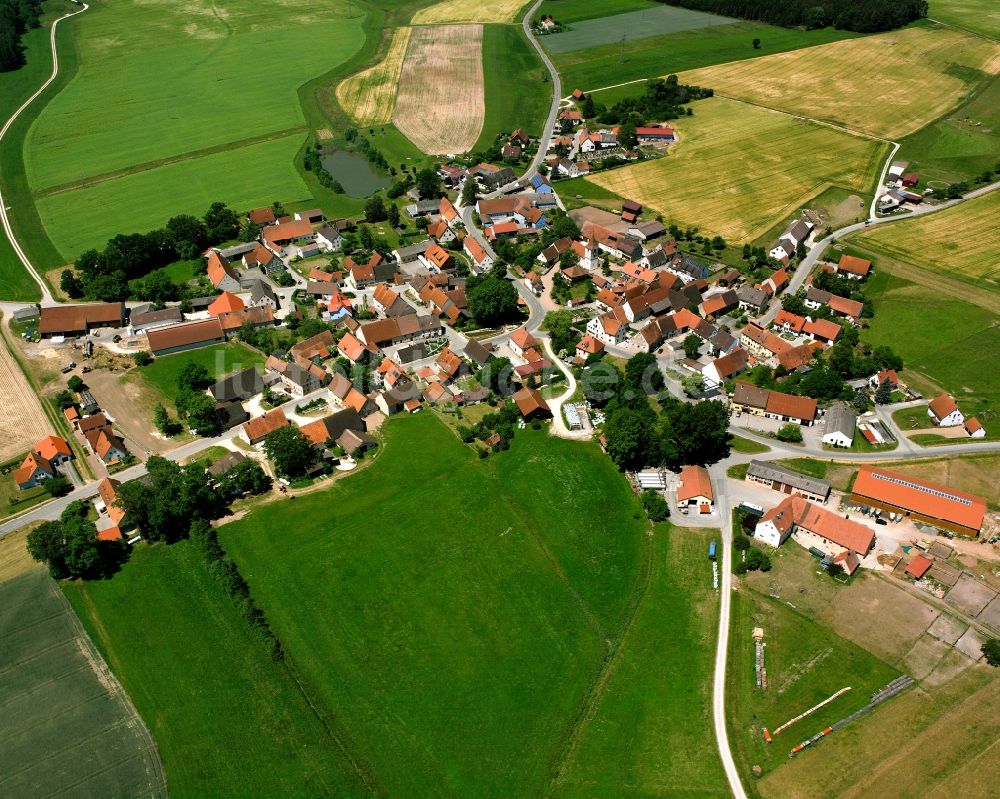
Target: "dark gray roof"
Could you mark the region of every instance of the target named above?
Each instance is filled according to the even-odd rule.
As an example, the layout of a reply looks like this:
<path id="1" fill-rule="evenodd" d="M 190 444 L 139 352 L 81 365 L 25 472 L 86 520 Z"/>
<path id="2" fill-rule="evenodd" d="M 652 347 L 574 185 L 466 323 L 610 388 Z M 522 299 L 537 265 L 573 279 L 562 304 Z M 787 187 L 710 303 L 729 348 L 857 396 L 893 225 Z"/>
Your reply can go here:
<path id="1" fill-rule="evenodd" d="M 415 343 L 403 347 L 397 350 L 396 357 L 402 363 L 408 363 L 425 358 L 427 354 L 427 347 L 422 343 Z"/>
<path id="2" fill-rule="evenodd" d="M 269 283 L 263 280 L 258 280 L 252 285 L 250 303 L 255 304 L 261 299 L 265 297 L 269 298 L 277 305 L 277 296 Z"/>
<path id="3" fill-rule="evenodd" d="M 210 466 L 207 471 L 215 477 L 221 476 L 246 459 L 246 456 L 239 452 L 230 452 Z"/>
<path id="4" fill-rule="evenodd" d="M 40 312 L 38 306 L 28 306 L 14 311 L 13 316 L 16 321 L 23 321 L 32 319 L 36 319 L 40 316 Z"/>
<path id="5" fill-rule="evenodd" d="M 824 436 L 837 432 L 841 433 L 849 440 L 853 440 L 856 429 L 857 414 L 845 402 L 836 402 L 831 405 L 826 414 Z"/>
<path id="6" fill-rule="evenodd" d="M 767 305 L 769 298 L 767 294 L 761 290 L 745 284 L 741 286 L 737 289 L 737 296 L 739 301 L 759 308 L 763 308 Z"/>
<path id="7" fill-rule="evenodd" d="M 213 397 L 218 401 L 226 401 L 238 399 L 247 399 L 263 392 L 263 379 L 253 366 L 235 373 L 212 385 L 209 390 Z"/>
<path id="8" fill-rule="evenodd" d="M 309 370 L 296 363 L 289 363 L 283 372 L 283 376 L 290 381 L 301 387 L 309 385 L 318 379 Z"/>
<path id="9" fill-rule="evenodd" d="M 486 348 L 483 344 L 474 339 L 470 339 L 463 351 L 464 356 L 479 365 L 483 365 L 489 361 L 493 356 L 490 350 Z"/>
<path id="10" fill-rule="evenodd" d="M 135 327 L 162 322 L 179 322 L 183 321 L 183 315 L 178 307 L 170 307 L 160 310 L 151 311 L 143 313 L 135 313 L 134 309 L 130 316 L 130 324 Z"/>
<path id="11" fill-rule="evenodd" d="M 805 299 L 811 302 L 815 302 L 825 306 L 833 295 L 830 292 L 813 287 L 809 287 L 806 293 Z"/>
<path id="12" fill-rule="evenodd" d="M 754 477 L 765 480 L 777 480 L 784 484 L 806 491 L 811 494 L 825 497 L 829 495 L 832 485 L 827 481 L 802 474 L 796 471 L 775 464 L 752 460 L 748 468 L 748 477 Z"/>
<path id="13" fill-rule="evenodd" d="M 238 400 L 230 400 L 216 403 L 216 411 L 223 429 L 227 430 L 242 424 L 250 420 L 250 415 Z"/>
<path id="14" fill-rule="evenodd" d="M 254 250 L 257 246 L 257 242 L 253 242 L 241 243 L 218 251 L 221 255 L 228 260 L 236 259 L 245 254 Z"/>

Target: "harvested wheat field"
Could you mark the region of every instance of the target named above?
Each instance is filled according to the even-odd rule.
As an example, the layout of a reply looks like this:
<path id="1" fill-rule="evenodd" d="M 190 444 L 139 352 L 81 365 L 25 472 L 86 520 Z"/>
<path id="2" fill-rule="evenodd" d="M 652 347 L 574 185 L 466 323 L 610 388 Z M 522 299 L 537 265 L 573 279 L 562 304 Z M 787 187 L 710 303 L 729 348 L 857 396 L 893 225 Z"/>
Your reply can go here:
<path id="1" fill-rule="evenodd" d="M 38 441 L 52 432 L 51 426 L 43 411 L 39 399 L 29 385 L 19 366 L 8 350 L 5 342 L 0 342 L 0 405 L 7 410 L 0 418 L 0 460 L 5 461 L 27 451 Z"/>
<path id="2" fill-rule="evenodd" d="M 931 270 L 972 280 L 987 288 L 1000 289 L 1000 225 L 996 224 L 1000 216 L 1000 192 L 994 191 L 941 212 L 874 227 L 855 235 L 859 243 L 899 259 Z"/>
<path id="3" fill-rule="evenodd" d="M 970 69 L 993 75 L 1000 72 L 1000 43 L 944 28 L 921 27 L 836 42 L 755 59 L 729 63 L 683 73 L 681 82 L 714 88 L 718 94 L 833 123 L 881 137 L 894 139 L 910 134 L 939 117 L 961 101 L 969 89 L 966 79 L 973 80 Z"/>
<path id="4" fill-rule="evenodd" d="M 359 125 L 377 125 L 391 122 L 395 108 L 397 88 L 404 58 L 410 38 L 411 28 L 404 27 L 394 30 L 387 52 L 379 63 L 347 78 L 337 86 L 336 95 L 341 106 Z"/>
<path id="5" fill-rule="evenodd" d="M 671 222 L 698 226 L 702 231 L 740 243 L 754 240 L 806 201 L 833 184 L 865 193 L 876 180 L 887 145 L 732 100 L 715 97 L 694 103 L 694 115 L 677 122 L 679 142 L 662 158 L 597 174 L 586 180 L 655 209 Z"/>
<path id="6" fill-rule="evenodd" d="M 474 146 L 482 130 L 484 118 L 484 84 L 482 64 L 482 25 L 446 25 L 413 29 L 400 76 L 394 119 L 396 127 L 423 152 L 434 155 L 466 152 Z"/>
<path id="7" fill-rule="evenodd" d="M 520 10 L 526 5 L 525 0 L 497 0 L 491 3 L 482 2 L 478 0 L 446 0 L 420 10 L 414 16 L 412 22 L 416 25 L 424 25 L 458 23 L 508 23 L 516 21 L 520 18 Z"/>

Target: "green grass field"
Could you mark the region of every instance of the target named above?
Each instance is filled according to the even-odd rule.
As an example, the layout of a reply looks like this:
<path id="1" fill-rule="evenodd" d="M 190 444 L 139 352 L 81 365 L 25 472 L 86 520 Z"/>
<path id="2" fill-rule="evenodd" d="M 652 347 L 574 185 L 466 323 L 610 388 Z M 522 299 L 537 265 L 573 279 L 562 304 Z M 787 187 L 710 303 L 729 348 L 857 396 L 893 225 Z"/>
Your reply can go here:
<path id="1" fill-rule="evenodd" d="M 969 101 L 941 119 L 902 140 L 898 158 L 910 161 L 909 169 L 919 172 L 922 181 L 939 181 L 931 186 L 978 177 L 983 171 L 995 169 L 1000 161 L 1000 78 L 994 78 L 983 90 L 973 96 Z"/>
<path id="2" fill-rule="evenodd" d="M 559 797 L 630 796 L 640 797 L 669 796 L 729 797 L 715 744 L 710 718 L 711 673 L 715 648 L 718 593 L 712 589 L 712 566 L 706 555 L 709 539 L 719 537 L 716 530 L 675 528 L 662 524 L 655 530 L 650 582 L 599 699 L 585 725 L 552 794 Z M 706 676 L 699 685 L 680 691 L 690 672 Z"/>
<path id="3" fill-rule="evenodd" d="M 218 378 L 240 369 L 261 366 L 265 359 L 257 352 L 237 343 L 228 343 L 155 358 L 149 366 L 133 369 L 122 379 L 143 383 L 164 396 L 171 398 L 175 396 L 177 389 L 177 377 L 186 364 L 192 362 L 204 366 L 213 378 Z"/>
<path id="4" fill-rule="evenodd" d="M 182 7 L 169 2 L 126 0 L 116 4 L 98 2 L 73 21 L 72 40 L 79 51 L 79 70 L 23 132 L 26 174 L 17 204 L 18 226 L 28 237 L 43 225 L 56 248 L 33 244 L 43 265 L 55 265 L 78 254 L 80 246 L 100 246 L 109 234 L 159 227 L 171 213 L 203 213 L 205 198 L 246 205 L 275 200 L 304 200 L 309 193 L 292 163 L 308 129 L 296 88 L 351 56 L 360 47 L 362 14 L 349 3 L 333 0 L 320 9 L 276 11 L 240 1 L 220 11 L 208 0 L 197 0 Z M 39 202 L 41 221 L 33 219 L 27 186 L 36 192 L 62 187 L 73 191 L 46 197 Z M 64 70 L 73 76 L 77 53 L 66 34 Z"/>
<path id="5" fill-rule="evenodd" d="M 550 15 L 564 25 L 580 21 L 620 14 L 627 11 L 658 8 L 658 4 L 649 0 L 545 0 L 539 10 L 539 15 Z"/>
<path id="6" fill-rule="evenodd" d="M 488 148 L 499 132 L 511 132 L 520 126 L 531 135 L 540 136 L 550 105 L 552 87 L 548 79 L 548 73 L 534 49 L 526 39 L 520 27 L 508 25 L 485 25 L 483 31 L 483 58 L 484 94 L 486 101 L 483 129 L 474 149 Z M 524 86 L 532 86 L 532 91 L 525 91 Z"/>
<path id="7" fill-rule="evenodd" d="M 732 18 L 672 6 L 658 5 L 578 22 L 572 25 L 570 30 L 544 37 L 545 46 L 552 53 L 570 52 L 620 42 L 624 36 L 626 40 L 634 40 L 731 24 L 737 21 Z"/>
<path id="8" fill-rule="evenodd" d="M 0 672 L 3 676 L 2 702 L 5 722 L 0 751 L 0 794 L 10 797 L 70 795 L 166 797 L 166 787 L 156 749 L 148 733 L 81 628 L 75 614 L 46 570 L 36 567 L 0 584 Z"/>
<path id="9" fill-rule="evenodd" d="M 878 177 L 886 148 L 884 144 L 716 96 L 693 104 L 694 115 L 676 122 L 679 140 L 664 157 L 593 175 L 588 180 L 619 195 L 643 203 L 674 223 L 700 226 L 702 233 L 719 234 L 731 242 L 752 241 L 834 183 L 866 193 Z"/>
<path id="10" fill-rule="evenodd" d="M 67 262 L 91 247 L 102 249 L 109 238 L 118 233 L 142 232 L 161 227 L 172 216 L 182 213 L 202 214 L 215 201 L 220 200 L 239 210 L 268 204 L 276 200 L 300 200 L 308 198 L 310 192 L 292 162 L 305 138 L 301 133 L 247 147 L 208 155 L 193 161 L 181 161 L 86 187 L 41 197 L 37 202 L 38 211 L 53 242 Z"/>
<path id="11" fill-rule="evenodd" d="M 731 745 L 746 788 L 754 794 L 756 780 L 750 773 L 751 765 L 760 765 L 766 775 L 790 762 L 787 754 L 791 748 L 830 724 L 864 706 L 872 693 L 900 674 L 897 670 L 803 614 L 752 590 L 744 590 L 733 595 L 732 622 L 730 630 L 730 658 L 727 679 L 727 708 Z M 807 718 L 796 723 L 775 737 L 770 745 L 763 740 L 762 729 L 766 727 L 773 732 L 777 727 L 847 686 L 852 689 Z M 763 627 L 768 686 L 767 691 L 756 688 L 754 668 L 755 649 L 751 633 L 754 627 Z M 815 768 L 822 767 L 824 742 L 797 757 L 810 760 Z M 852 730 L 847 728 L 832 737 L 852 735 Z"/>
<path id="12" fill-rule="evenodd" d="M 1000 291 L 1000 228 L 996 224 L 1000 209 L 1000 192 L 994 191 L 934 214 L 906 219 L 890 224 L 875 226 L 852 235 L 851 240 L 857 245 L 920 267 L 928 271 L 964 281 L 978 288 L 993 291 Z"/>
<path id="13" fill-rule="evenodd" d="M 801 31 L 776 27 L 760 23 L 740 22 L 722 26 L 626 41 L 624 60 L 620 58 L 620 42 L 554 55 L 553 59 L 568 94 L 574 87 L 587 91 L 630 81 L 655 77 L 732 61 L 748 59 L 855 37 L 853 33 L 829 29 Z M 761 38 L 761 50 L 752 49 L 753 38 Z M 600 103 L 609 102 L 600 93 L 593 98 Z M 546 45 L 550 38 L 542 38 Z"/>
<path id="14" fill-rule="evenodd" d="M 362 796 L 356 778 L 328 729 L 311 710 L 288 665 L 272 662 L 260 642 L 250 633 L 235 606 L 210 577 L 200 553 L 187 541 L 172 546 L 138 547 L 120 573 L 111 580 L 65 583 L 65 592 L 155 736 L 173 797 L 236 796 Z"/>
<path id="15" fill-rule="evenodd" d="M 49 76 L 51 69 L 49 42 L 50 25 L 53 19 L 75 8 L 72 4 L 63 0 L 49 0 L 44 7 L 41 27 L 27 31 L 22 38 L 26 61 L 25 65 L 16 71 L 0 73 L 0 119 L 6 120 Z M 44 97 L 26 110 L 8 132 L 0 146 L 0 177 L 8 204 L 19 207 L 25 202 L 23 198 L 30 197 L 23 180 L 23 165 L 21 159 L 21 138 L 44 101 Z M 41 297 L 38 286 L 24 268 L 4 232 L 0 231 L 0 299 L 33 301 Z M 36 235 L 39 228 L 36 215 L 31 236 L 20 235 L 19 239 L 29 252 L 35 252 L 35 246 L 45 235 Z M 67 40 L 66 31 L 75 23 L 71 20 L 60 24 L 60 39 Z M 17 233 L 24 233 L 24 226 L 11 219 Z"/>
<path id="16" fill-rule="evenodd" d="M 387 794 L 476 796 L 537 794 L 546 786 L 586 694 L 599 674 L 609 638 L 613 641 L 635 593 L 644 534 L 629 490 L 598 449 L 547 438 L 543 433 L 520 431 L 510 452 L 477 467 L 475 457 L 432 414 L 390 422 L 384 451 L 371 469 L 324 492 L 296 499 L 296 524 L 288 525 L 285 503 L 271 505 L 220 530 L 222 542 L 233 554 L 320 707 L 335 715 Z"/>
<path id="17" fill-rule="evenodd" d="M 1000 350 L 1000 328 L 996 324 L 996 316 L 985 308 L 942 294 L 931 286 L 924 286 L 884 272 L 877 272 L 869 282 L 868 295 L 878 310 L 862 338 L 873 346 L 888 344 L 904 359 L 906 380 L 925 394 L 937 390 L 946 390 L 956 396 L 967 416 L 1000 407 L 1000 378 L 994 366 L 996 353 Z"/>
<path id="18" fill-rule="evenodd" d="M 952 25 L 964 28 L 995 39 L 1000 39 L 1000 7 L 992 0 L 930 0 L 929 17 Z"/>

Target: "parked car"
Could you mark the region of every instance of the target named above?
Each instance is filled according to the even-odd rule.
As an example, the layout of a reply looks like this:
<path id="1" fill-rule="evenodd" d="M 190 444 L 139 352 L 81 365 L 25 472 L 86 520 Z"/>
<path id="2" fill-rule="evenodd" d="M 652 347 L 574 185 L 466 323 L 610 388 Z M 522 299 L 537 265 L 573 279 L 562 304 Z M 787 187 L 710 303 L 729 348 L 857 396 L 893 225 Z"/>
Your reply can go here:
<path id="1" fill-rule="evenodd" d="M 877 525 L 884 525 L 882 526 L 888 525 L 888 523 L 886 519 L 880 518 L 876 518 L 875 520 Z"/>

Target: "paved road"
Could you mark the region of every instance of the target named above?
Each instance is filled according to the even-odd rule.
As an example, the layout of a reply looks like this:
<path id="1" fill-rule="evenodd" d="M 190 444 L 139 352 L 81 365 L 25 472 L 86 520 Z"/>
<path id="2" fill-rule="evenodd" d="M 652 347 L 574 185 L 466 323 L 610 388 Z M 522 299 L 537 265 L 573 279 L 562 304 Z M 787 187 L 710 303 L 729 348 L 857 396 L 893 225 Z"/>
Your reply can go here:
<path id="1" fill-rule="evenodd" d="M 85 4 L 79 9 L 66 14 L 55 21 L 52 25 L 50 32 L 50 44 L 52 55 L 52 73 L 37 91 L 33 94 L 13 113 L 0 130 L 0 142 L 7 133 L 9 129 L 22 113 L 27 108 L 45 91 L 58 75 L 59 69 L 59 63 L 56 42 L 56 34 L 59 23 L 68 18 L 84 12 L 89 9 L 89 5 Z M 40 288 L 43 302 L 52 303 L 53 299 L 46 283 L 35 269 L 15 237 L 9 220 L 6 200 L 0 192 L 0 222 L 6 235 L 19 259 Z"/>
<path id="2" fill-rule="evenodd" d="M 522 29 L 548 70 L 552 87 L 553 97 L 551 108 L 541 137 L 537 153 L 522 178 L 529 178 L 535 175 L 545 156 L 554 131 L 562 95 L 561 83 L 558 72 L 539 42 L 532 32 L 531 27 L 531 21 L 541 5 L 543 0 L 538 1 L 529 9 L 522 21 Z"/>

